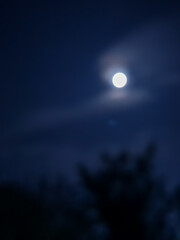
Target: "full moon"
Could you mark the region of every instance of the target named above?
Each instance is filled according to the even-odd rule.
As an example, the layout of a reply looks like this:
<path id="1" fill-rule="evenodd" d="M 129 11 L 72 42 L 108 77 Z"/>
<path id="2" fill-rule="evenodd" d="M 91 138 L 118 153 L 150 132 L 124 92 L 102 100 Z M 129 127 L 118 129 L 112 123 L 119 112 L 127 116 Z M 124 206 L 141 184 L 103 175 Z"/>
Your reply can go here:
<path id="1" fill-rule="evenodd" d="M 113 85 L 117 88 L 122 88 L 126 85 L 127 81 L 127 78 L 125 74 L 121 73 L 117 73 L 113 76 L 112 81 Z"/>

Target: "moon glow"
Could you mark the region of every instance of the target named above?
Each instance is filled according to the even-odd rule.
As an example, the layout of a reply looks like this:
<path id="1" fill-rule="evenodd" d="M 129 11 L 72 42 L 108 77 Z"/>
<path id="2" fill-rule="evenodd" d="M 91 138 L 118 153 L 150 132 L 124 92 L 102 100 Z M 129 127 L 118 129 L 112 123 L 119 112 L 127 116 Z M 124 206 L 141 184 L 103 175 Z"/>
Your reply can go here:
<path id="1" fill-rule="evenodd" d="M 127 78 L 125 74 L 121 73 L 117 73 L 113 76 L 112 81 L 113 85 L 117 88 L 122 88 L 126 85 L 127 81 Z"/>

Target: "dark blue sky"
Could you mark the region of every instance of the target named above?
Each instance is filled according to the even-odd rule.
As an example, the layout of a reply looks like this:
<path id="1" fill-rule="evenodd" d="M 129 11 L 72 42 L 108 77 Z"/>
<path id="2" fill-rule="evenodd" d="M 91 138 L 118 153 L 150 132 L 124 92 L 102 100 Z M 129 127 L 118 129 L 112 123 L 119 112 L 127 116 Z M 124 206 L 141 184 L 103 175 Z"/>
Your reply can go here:
<path id="1" fill-rule="evenodd" d="M 180 156 L 179 144 L 180 140 L 180 112 L 179 108 L 180 100 L 180 64 L 179 53 L 180 47 L 179 12 L 179 4 L 174 1 L 126 1 L 60 1 L 12 2 L 4 1 L 0 9 L 0 16 L 2 25 L 0 41 L 1 45 L 0 100 L 1 114 L 0 136 L 1 146 L 0 151 L 1 171 L 4 179 L 25 179 L 31 181 L 44 174 L 53 177 L 60 173 L 74 180 L 77 162 L 82 161 L 92 167 L 96 168 L 99 154 L 104 151 L 109 151 L 113 154 L 124 149 L 140 152 L 150 142 L 156 142 L 158 147 L 157 161 L 157 170 L 172 184 L 179 182 Z M 125 89 L 115 90 L 108 80 L 108 71 L 115 71 L 116 69 L 124 71 L 128 77 L 128 83 Z"/>

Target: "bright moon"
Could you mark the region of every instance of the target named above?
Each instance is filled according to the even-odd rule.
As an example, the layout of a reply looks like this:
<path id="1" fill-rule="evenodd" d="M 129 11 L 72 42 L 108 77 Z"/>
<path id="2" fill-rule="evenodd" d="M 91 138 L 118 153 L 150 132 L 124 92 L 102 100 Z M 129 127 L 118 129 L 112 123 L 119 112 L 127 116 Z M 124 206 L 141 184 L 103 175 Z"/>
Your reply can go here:
<path id="1" fill-rule="evenodd" d="M 127 78 L 125 74 L 121 73 L 117 73 L 113 76 L 112 81 L 113 85 L 117 88 L 121 88 L 125 86 L 127 82 Z"/>

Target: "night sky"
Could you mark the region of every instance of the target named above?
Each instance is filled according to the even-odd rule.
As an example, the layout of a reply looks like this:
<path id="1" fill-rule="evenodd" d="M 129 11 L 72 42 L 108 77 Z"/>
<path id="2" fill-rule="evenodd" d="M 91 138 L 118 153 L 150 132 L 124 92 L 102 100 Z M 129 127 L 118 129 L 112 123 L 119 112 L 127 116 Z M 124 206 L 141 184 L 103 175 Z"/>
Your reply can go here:
<path id="1" fill-rule="evenodd" d="M 135 1 L 131 0 L 121 1 L 95 1 L 34 1 L 12 2 L 4 1 L 0 7 L 1 30 L 0 41 L 1 45 L 0 98 L 1 119 L 0 130 L 0 161 L 1 177 L 6 180 L 10 179 L 31 182 L 43 176 L 53 179 L 59 175 L 63 175 L 73 182 L 76 177 L 77 163 L 82 162 L 95 169 L 98 164 L 100 154 L 105 151 L 114 154 L 123 150 L 135 152 L 140 152 L 150 143 L 156 143 L 158 149 L 156 158 L 157 170 L 165 179 L 170 186 L 180 182 L 180 93 L 180 6 L 177 1 Z M 127 85 L 121 89 L 114 88 L 111 81 L 112 75 L 119 71 L 125 73 L 128 79 Z"/>

